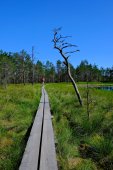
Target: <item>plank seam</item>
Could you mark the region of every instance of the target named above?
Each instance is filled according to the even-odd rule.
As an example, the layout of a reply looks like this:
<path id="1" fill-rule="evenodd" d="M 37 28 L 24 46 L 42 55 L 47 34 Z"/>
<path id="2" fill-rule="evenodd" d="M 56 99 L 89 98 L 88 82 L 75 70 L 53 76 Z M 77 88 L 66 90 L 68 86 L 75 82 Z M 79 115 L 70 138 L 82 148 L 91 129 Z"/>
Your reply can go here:
<path id="1" fill-rule="evenodd" d="M 43 117 L 42 121 L 41 134 L 40 142 L 39 151 L 38 164 L 37 170 L 40 170 L 40 166 L 41 156 L 42 144 L 43 132 L 44 120 L 44 116 L 45 102 L 45 95 L 44 88 L 42 93 L 44 94 L 44 102 L 40 102 L 43 103 Z"/>

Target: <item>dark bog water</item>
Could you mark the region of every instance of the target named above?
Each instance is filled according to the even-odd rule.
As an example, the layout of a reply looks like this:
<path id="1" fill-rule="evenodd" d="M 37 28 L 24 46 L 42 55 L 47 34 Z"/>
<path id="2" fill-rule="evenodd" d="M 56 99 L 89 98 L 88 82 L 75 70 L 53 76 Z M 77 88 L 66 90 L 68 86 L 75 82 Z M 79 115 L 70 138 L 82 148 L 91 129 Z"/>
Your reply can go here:
<path id="1" fill-rule="evenodd" d="M 97 87 L 97 88 L 102 90 L 113 91 L 113 86 L 99 86 L 101 87 Z"/>

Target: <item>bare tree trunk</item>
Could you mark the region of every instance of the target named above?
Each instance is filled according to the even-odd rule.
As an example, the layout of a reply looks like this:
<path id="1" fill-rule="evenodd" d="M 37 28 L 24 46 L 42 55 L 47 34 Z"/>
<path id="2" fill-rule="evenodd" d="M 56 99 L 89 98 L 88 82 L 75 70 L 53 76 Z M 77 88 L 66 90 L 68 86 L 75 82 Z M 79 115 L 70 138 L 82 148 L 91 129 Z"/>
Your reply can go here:
<path id="1" fill-rule="evenodd" d="M 86 102 L 87 106 L 87 111 L 88 119 L 89 121 L 90 112 L 89 107 L 90 103 L 89 98 L 89 92 L 88 79 L 87 81 L 87 87 L 86 96 L 86 100 L 87 104 Z"/>
<path id="2" fill-rule="evenodd" d="M 23 74 L 22 72 L 23 76 L 23 83 L 25 86 L 25 67 L 24 60 L 24 56 L 22 56 L 22 63 L 23 61 L 22 66 L 23 67 L 22 70 Z"/>
<path id="3" fill-rule="evenodd" d="M 67 72 L 70 79 L 74 88 L 79 101 L 79 102 L 82 107 L 82 100 L 77 86 L 74 79 L 73 78 L 71 74 L 70 67 L 69 63 L 68 62 L 67 68 Z"/>
<path id="4" fill-rule="evenodd" d="M 8 66 L 6 62 L 4 62 L 3 73 L 4 71 L 3 82 L 3 86 L 6 90 L 7 87 L 8 79 Z"/>
<path id="5" fill-rule="evenodd" d="M 34 47 L 32 47 L 32 86 L 34 83 Z"/>

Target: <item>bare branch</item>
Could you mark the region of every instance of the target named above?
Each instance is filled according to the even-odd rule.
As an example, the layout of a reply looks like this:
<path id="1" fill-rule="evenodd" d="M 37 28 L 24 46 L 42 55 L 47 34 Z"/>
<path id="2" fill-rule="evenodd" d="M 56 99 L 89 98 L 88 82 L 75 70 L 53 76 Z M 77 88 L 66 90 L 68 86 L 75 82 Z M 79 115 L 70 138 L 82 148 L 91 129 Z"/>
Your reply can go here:
<path id="1" fill-rule="evenodd" d="M 62 39 L 64 39 L 72 37 L 73 36 L 62 36 L 60 35 Z"/>
<path id="2" fill-rule="evenodd" d="M 70 56 L 71 55 L 67 56 L 67 61 L 68 59 Z"/>
<path id="3" fill-rule="evenodd" d="M 52 31 L 55 33 L 59 33 L 57 32 L 61 31 L 62 27 L 58 27 L 60 28 L 56 28 Z"/>
<path id="4" fill-rule="evenodd" d="M 62 48 L 62 49 L 72 47 L 78 47 L 75 45 L 69 44 L 63 47 Z"/>
<path id="5" fill-rule="evenodd" d="M 70 43 L 64 42 L 66 43 L 62 43 L 62 46 L 69 44 Z"/>
<path id="6" fill-rule="evenodd" d="M 76 53 L 74 52 L 79 52 L 81 50 L 75 50 L 77 51 L 73 51 L 65 52 L 65 54 Z"/>
<path id="7" fill-rule="evenodd" d="M 68 43 L 64 43 L 65 41 L 65 39 L 58 42 L 63 44 L 61 45 L 66 44 Z"/>

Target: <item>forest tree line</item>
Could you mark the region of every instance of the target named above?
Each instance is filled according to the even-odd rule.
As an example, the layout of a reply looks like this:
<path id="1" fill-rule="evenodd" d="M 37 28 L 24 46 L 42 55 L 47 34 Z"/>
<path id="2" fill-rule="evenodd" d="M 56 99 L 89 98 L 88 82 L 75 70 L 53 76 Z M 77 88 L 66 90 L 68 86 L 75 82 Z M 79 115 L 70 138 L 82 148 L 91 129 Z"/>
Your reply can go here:
<path id="1" fill-rule="evenodd" d="M 16 83 L 14 84 L 23 83 L 23 84 L 30 83 L 37 83 L 42 82 L 42 79 L 45 78 L 45 82 L 68 82 L 70 81 L 67 74 L 66 69 L 66 67 L 62 61 L 58 60 L 55 65 L 51 62 L 50 61 L 46 61 L 46 63 L 42 63 L 42 62 L 38 60 L 34 62 L 32 57 L 25 51 L 23 50 L 20 52 L 12 53 L 8 53 L 1 50 L 0 53 L 0 84 L 2 84 L 6 86 L 8 83 Z M 113 65 L 112 68 L 100 68 L 96 65 L 89 64 L 87 60 L 83 60 L 85 61 L 81 61 L 81 63 L 75 68 L 71 63 L 70 66 L 72 75 L 76 82 L 77 81 L 87 81 L 92 82 L 90 81 L 107 82 L 113 82 Z"/>

